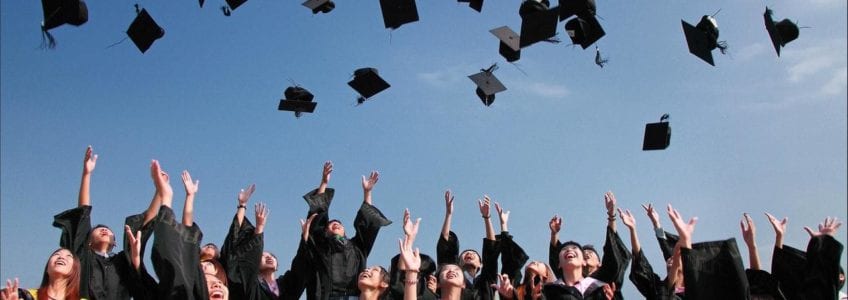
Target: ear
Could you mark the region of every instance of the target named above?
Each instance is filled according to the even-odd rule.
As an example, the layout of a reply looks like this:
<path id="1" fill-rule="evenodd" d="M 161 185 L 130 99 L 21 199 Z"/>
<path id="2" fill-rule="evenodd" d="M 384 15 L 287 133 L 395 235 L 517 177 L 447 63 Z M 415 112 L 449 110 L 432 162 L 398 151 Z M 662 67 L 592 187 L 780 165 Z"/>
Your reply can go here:
<path id="1" fill-rule="evenodd" d="M 389 287 L 389 284 L 387 282 L 383 281 L 381 281 L 380 286 L 381 289 L 385 289 Z"/>

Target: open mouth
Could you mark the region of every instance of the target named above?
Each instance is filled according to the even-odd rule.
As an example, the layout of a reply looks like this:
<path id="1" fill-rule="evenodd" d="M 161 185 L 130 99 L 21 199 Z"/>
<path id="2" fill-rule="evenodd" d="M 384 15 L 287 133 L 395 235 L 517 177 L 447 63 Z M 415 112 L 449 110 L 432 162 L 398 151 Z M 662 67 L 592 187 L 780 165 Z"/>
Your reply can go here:
<path id="1" fill-rule="evenodd" d="M 212 299 L 224 299 L 224 292 L 220 290 L 215 290 L 210 294 L 209 298 Z"/>
<path id="2" fill-rule="evenodd" d="M 371 278 L 371 274 L 368 272 L 362 272 L 359 277 L 360 279 L 364 279 Z"/>
<path id="3" fill-rule="evenodd" d="M 57 259 L 55 263 L 56 265 L 65 266 L 67 265 L 67 263 L 64 258 L 61 258 Z"/>
<path id="4" fill-rule="evenodd" d="M 457 277 L 457 273 L 453 272 L 449 272 L 446 274 L 446 278 L 448 279 L 452 279 Z"/>
<path id="5" fill-rule="evenodd" d="M 570 259 L 576 258 L 576 253 L 571 252 L 567 252 L 565 256 L 565 258 Z"/>

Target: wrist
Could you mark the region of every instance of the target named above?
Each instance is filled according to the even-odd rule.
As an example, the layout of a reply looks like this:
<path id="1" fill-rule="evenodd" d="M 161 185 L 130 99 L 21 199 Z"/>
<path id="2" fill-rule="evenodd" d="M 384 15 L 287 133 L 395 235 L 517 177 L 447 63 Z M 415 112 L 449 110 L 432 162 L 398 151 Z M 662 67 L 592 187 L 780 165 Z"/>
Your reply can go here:
<path id="1" fill-rule="evenodd" d="M 246 205 L 241 203 L 239 203 L 237 207 L 237 209 L 246 209 Z"/>
<path id="2" fill-rule="evenodd" d="M 490 219 L 490 216 L 484 215 L 482 215 L 482 218 L 485 219 Z"/>

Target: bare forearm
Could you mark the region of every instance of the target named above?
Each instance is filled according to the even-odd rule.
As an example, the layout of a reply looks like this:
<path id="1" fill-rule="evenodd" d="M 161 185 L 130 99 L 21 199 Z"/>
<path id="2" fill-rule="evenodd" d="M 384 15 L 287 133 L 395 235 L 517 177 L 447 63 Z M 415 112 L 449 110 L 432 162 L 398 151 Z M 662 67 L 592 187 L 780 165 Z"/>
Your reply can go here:
<path id="1" fill-rule="evenodd" d="M 446 214 L 444 220 L 442 228 L 441 234 L 444 240 L 448 240 L 449 239 L 449 235 L 451 228 L 451 214 Z"/>
<path id="2" fill-rule="evenodd" d="M 775 247 L 779 249 L 782 249 L 783 243 L 783 235 L 781 234 L 777 234 L 775 238 Z"/>
<path id="3" fill-rule="evenodd" d="M 404 289 L 404 295 L 403 300 L 417 300 L 417 294 L 418 272 L 407 271 L 405 272 Z"/>
<path id="4" fill-rule="evenodd" d="M 246 208 L 245 206 L 240 204 L 237 208 L 237 215 L 236 213 L 237 223 L 240 228 L 242 226 L 245 214 Z"/>
<path id="5" fill-rule="evenodd" d="M 629 228 L 630 230 L 630 236 L 631 242 L 632 252 L 634 256 L 638 254 L 641 250 L 641 246 L 638 237 L 636 230 L 636 228 Z"/>
<path id="6" fill-rule="evenodd" d="M 328 183 L 322 181 L 319 186 L 317 190 L 316 194 L 319 195 L 323 194 L 326 190 L 327 186 L 328 188 Z"/>
<path id="7" fill-rule="evenodd" d="M 90 206 L 90 182 L 91 174 L 84 171 L 82 175 L 78 199 L 78 207 L 86 206 Z"/>
<path id="8" fill-rule="evenodd" d="M 493 225 L 491 221 L 490 217 L 484 217 L 484 224 L 486 232 L 486 239 L 491 240 L 495 240 L 495 235 Z"/>
<path id="9" fill-rule="evenodd" d="M 145 225 L 149 222 L 155 218 L 158 213 L 159 207 L 160 207 L 162 202 L 159 193 L 155 193 L 153 197 L 149 206 L 147 209 L 144 214 L 144 219 L 143 224 Z"/>
<path id="10" fill-rule="evenodd" d="M 363 198 L 364 203 L 366 203 L 370 205 L 372 205 L 372 194 L 370 190 L 365 190 L 364 193 L 364 200 Z"/>
<path id="11" fill-rule="evenodd" d="M 555 247 L 556 247 L 559 241 L 558 237 L 558 233 L 554 232 L 551 232 L 550 239 L 550 244 Z"/>
<path id="12" fill-rule="evenodd" d="M 751 244 L 753 245 L 748 245 L 749 254 L 750 268 L 751 269 L 756 270 L 760 270 L 760 261 L 756 244 Z"/>
<path id="13" fill-rule="evenodd" d="M 185 201 L 183 212 L 183 225 L 188 226 L 192 226 L 193 222 L 193 207 L 194 195 L 187 195 Z"/>

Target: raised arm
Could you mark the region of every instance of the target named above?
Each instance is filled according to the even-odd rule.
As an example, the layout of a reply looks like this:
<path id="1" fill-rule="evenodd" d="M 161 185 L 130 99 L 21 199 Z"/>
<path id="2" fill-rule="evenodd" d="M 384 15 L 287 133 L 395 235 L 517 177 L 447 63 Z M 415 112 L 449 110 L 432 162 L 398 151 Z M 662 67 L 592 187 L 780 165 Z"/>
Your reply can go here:
<path id="1" fill-rule="evenodd" d="M 129 225 L 125 225 L 125 235 L 129 242 L 129 246 L 130 260 L 135 271 L 138 272 L 140 268 L 141 260 L 141 231 L 137 231 L 134 235 Z"/>
<path id="2" fill-rule="evenodd" d="M 363 202 L 372 205 L 372 190 L 374 186 L 375 186 L 379 179 L 379 173 L 376 171 L 372 171 L 368 177 L 362 176 L 362 185 L 364 196 Z"/>
<path id="3" fill-rule="evenodd" d="M 638 256 L 641 249 L 640 243 L 637 235 L 635 219 L 632 214 L 629 210 L 623 210 L 618 208 L 619 215 L 621 216 L 622 222 L 629 230 L 630 232 L 631 245 L 633 256 Z"/>
<path id="4" fill-rule="evenodd" d="M 755 237 L 756 232 L 753 221 L 749 214 L 743 213 L 743 218 L 740 222 L 740 227 L 742 232 L 743 238 L 747 246 L 749 253 L 750 269 L 755 270 L 760 270 L 760 262 Z"/>
<path id="5" fill-rule="evenodd" d="M 508 232 L 508 219 L 510 211 L 504 211 L 503 209 L 498 202 L 495 202 L 495 207 L 499 217 L 501 232 L 504 233 Z"/>
<path id="6" fill-rule="evenodd" d="M 560 232 L 562 225 L 562 218 L 557 215 L 554 215 L 549 222 L 550 234 L 550 245 L 553 247 L 558 247 L 559 240 L 558 237 L 558 233 Z"/>
<path id="7" fill-rule="evenodd" d="M 156 163 L 159 173 L 154 176 L 154 183 L 157 189 L 157 195 L 161 200 L 161 205 L 170 208 L 172 207 L 173 197 L 173 191 L 171 185 L 169 181 L 169 175 L 163 170 L 162 170 L 157 161 Z"/>
<path id="8" fill-rule="evenodd" d="M 696 222 L 697 222 L 697 217 L 693 217 L 687 223 L 683 218 L 677 210 L 673 209 L 670 203 L 667 208 L 668 214 L 670 218 L 680 237 L 679 243 L 681 243 L 681 248 L 692 249 L 692 235 L 694 231 Z"/>
<path id="9" fill-rule="evenodd" d="M 249 199 L 255 190 L 255 184 L 251 184 L 245 189 L 241 189 L 238 195 L 237 199 L 238 203 L 237 208 L 237 223 L 241 228 L 244 218 L 245 212 L 247 207 L 246 204 L 248 203 Z"/>
<path id="10" fill-rule="evenodd" d="M 441 232 L 442 238 L 445 240 L 449 240 L 449 235 L 451 227 L 451 222 L 453 207 L 454 196 L 452 195 L 450 190 L 446 190 L 445 195 L 445 215 L 443 224 Z"/>
<path id="11" fill-rule="evenodd" d="M 90 183 L 91 175 L 95 168 L 98 155 L 93 153 L 92 146 L 89 145 L 86 150 L 85 156 L 78 199 L 78 206 L 90 206 Z"/>
<path id="12" fill-rule="evenodd" d="M 148 208 L 144 214 L 144 220 L 143 224 L 145 225 L 156 217 L 159 211 L 159 207 L 164 204 L 164 198 L 170 198 L 166 206 L 170 207 L 172 200 L 173 192 L 169 182 L 169 177 L 167 173 L 162 170 L 158 160 L 152 160 L 150 169 L 151 173 L 151 177 L 155 187 L 155 193 Z"/>
<path id="13" fill-rule="evenodd" d="M 303 242 L 307 242 L 309 241 L 310 233 L 310 227 L 313 221 L 317 216 L 318 214 L 316 213 L 311 214 L 306 220 L 300 219 L 300 220 L 302 231 L 301 237 Z"/>
<path id="14" fill-rule="evenodd" d="M 610 190 L 604 194 L 604 198 L 605 206 L 607 211 L 608 219 L 607 217 L 608 223 L 608 227 L 614 232 L 616 232 L 615 212 L 616 206 L 616 199 L 614 195 Z"/>
<path id="15" fill-rule="evenodd" d="M 491 200 L 488 195 L 484 195 L 484 199 L 478 199 L 478 206 L 480 210 L 481 216 L 483 218 L 486 235 L 485 239 L 491 240 L 495 240 L 495 236 L 493 226 L 491 222 L 490 216 L 490 212 Z"/>
<path id="16" fill-rule="evenodd" d="M 780 221 L 772 215 L 768 213 L 765 213 L 775 232 L 775 248 L 782 249 L 783 247 L 784 234 L 788 220 L 789 219 L 785 217 Z"/>
<path id="17" fill-rule="evenodd" d="M 13 282 L 10 278 L 6 283 L 6 287 L 0 291 L 0 300 L 19 300 L 19 288 L 20 284 L 18 278 L 15 278 Z"/>
<path id="18" fill-rule="evenodd" d="M 317 194 L 319 195 L 324 193 L 325 192 L 329 182 L 333 169 L 333 165 L 331 161 L 326 161 L 323 166 L 322 177 L 320 184 L 316 193 Z"/>
<path id="19" fill-rule="evenodd" d="M 255 235 L 259 235 L 264 232 L 264 228 L 266 224 L 266 219 L 270 212 L 270 208 L 267 208 L 266 204 L 261 202 L 255 204 L 255 218 L 256 224 L 254 232 Z"/>
<path id="20" fill-rule="evenodd" d="M 190 173 L 186 170 L 184 170 L 181 175 L 182 175 L 182 180 L 184 184 L 186 194 L 182 221 L 183 219 L 183 225 L 188 226 L 192 226 L 193 222 L 193 202 L 196 194 L 199 188 L 199 180 L 193 181 Z"/>

